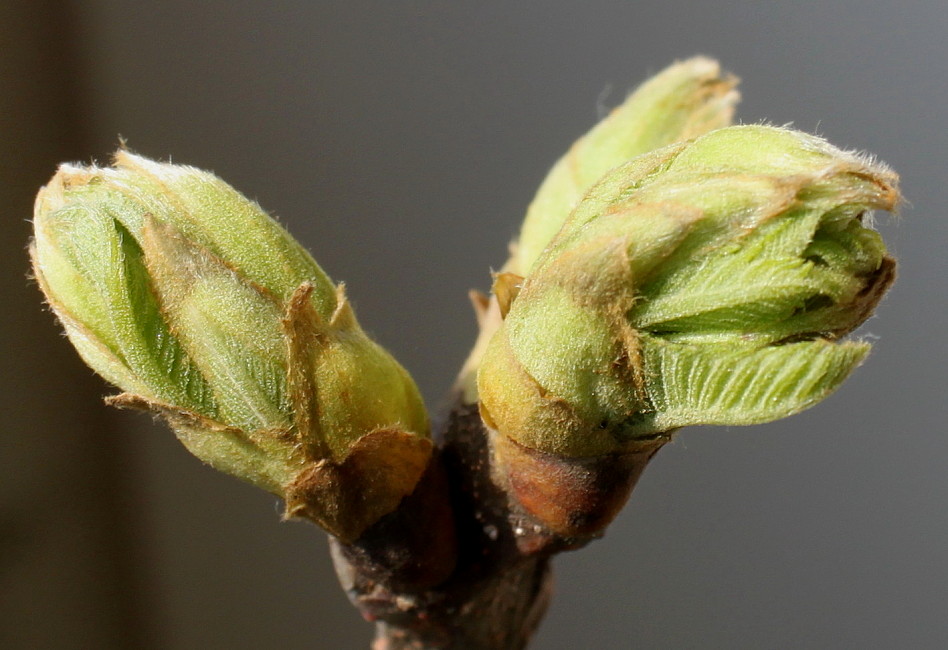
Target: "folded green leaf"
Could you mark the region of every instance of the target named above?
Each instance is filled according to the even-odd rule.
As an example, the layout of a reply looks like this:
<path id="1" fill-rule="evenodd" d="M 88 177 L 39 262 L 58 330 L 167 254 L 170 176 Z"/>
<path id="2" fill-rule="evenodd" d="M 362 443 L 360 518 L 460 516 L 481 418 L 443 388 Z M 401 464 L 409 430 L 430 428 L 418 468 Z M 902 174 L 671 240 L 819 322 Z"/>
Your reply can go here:
<path id="1" fill-rule="evenodd" d="M 868 354 L 870 346 L 864 343 L 836 344 L 821 340 L 801 342 L 753 349 L 733 343 L 696 345 L 669 342 L 650 337 L 643 340 L 648 380 L 648 394 L 653 409 L 631 425 L 630 435 L 645 435 L 691 425 L 746 425 L 762 423 L 793 415 L 821 401 L 836 389 Z"/>
<path id="2" fill-rule="evenodd" d="M 222 421 L 243 429 L 286 428 L 290 422 L 286 397 L 286 350 L 280 326 L 280 304 L 263 289 L 249 283 L 210 252 L 190 242 L 172 225 L 159 222 L 149 216 L 144 221 L 141 235 L 147 269 L 166 318 L 197 367 L 213 388 Z"/>

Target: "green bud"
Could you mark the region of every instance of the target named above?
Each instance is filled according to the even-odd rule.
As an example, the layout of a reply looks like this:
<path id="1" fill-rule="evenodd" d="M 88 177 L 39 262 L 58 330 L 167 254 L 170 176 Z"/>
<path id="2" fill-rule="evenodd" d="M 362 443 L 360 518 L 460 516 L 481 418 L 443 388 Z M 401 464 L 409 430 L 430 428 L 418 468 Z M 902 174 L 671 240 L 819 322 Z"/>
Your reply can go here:
<path id="1" fill-rule="evenodd" d="M 870 349 L 866 343 L 836 341 L 866 320 L 894 277 L 894 265 L 877 233 L 865 225 L 868 210 L 892 210 L 900 199 L 893 172 L 864 158 L 835 149 L 819 138 L 780 128 L 748 126 L 727 128 L 641 156 L 609 172 L 586 196 L 522 282 L 502 325 L 489 343 L 477 377 L 482 414 L 489 425 L 526 448 L 573 457 L 594 456 L 637 447 L 683 425 L 760 423 L 790 415 L 815 404 L 837 388 Z"/>
<path id="2" fill-rule="evenodd" d="M 431 454 L 427 416 L 415 384 L 404 369 L 360 329 L 341 285 L 336 287 L 300 245 L 258 206 L 212 175 L 194 168 L 159 163 L 120 150 L 112 168 L 63 166 L 37 197 L 31 254 L 38 282 L 81 356 L 99 374 L 126 392 L 109 400 L 115 405 L 148 409 L 165 417 L 187 448 L 205 462 L 285 498 L 288 516 L 308 516 L 344 540 L 352 540 L 413 490 Z"/>

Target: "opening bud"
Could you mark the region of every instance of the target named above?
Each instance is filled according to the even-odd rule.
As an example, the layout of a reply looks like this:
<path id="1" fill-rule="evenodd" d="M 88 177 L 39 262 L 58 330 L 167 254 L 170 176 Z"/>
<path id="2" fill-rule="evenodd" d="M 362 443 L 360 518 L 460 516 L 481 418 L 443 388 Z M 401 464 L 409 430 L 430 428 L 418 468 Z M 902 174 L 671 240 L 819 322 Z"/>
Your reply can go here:
<path id="1" fill-rule="evenodd" d="M 868 343 L 838 341 L 869 316 L 894 278 L 894 264 L 879 235 L 867 226 L 870 210 L 893 210 L 899 201 L 896 175 L 864 157 L 837 150 L 821 139 L 787 129 L 759 126 L 728 127 L 642 156 L 612 170 L 589 191 L 528 273 L 484 355 L 477 378 L 482 416 L 488 425 L 524 448 L 572 459 L 627 453 L 652 442 L 664 442 L 677 427 L 702 424 L 741 425 L 771 421 L 811 407 L 835 390 L 868 353 Z"/>

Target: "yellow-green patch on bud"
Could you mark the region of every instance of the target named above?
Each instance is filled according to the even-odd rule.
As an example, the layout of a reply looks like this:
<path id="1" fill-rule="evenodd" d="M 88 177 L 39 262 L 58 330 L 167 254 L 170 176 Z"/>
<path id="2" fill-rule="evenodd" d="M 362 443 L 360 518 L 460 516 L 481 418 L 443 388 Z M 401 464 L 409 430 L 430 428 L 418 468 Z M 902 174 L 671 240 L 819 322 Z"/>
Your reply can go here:
<path id="1" fill-rule="evenodd" d="M 893 210 L 899 199 L 894 173 L 861 157 L 838 150 L 818 138 L 786 129 L 752 126 L 727 128 L 643 156 L 611 171 L 590 191 L 526 277 L 501 326 L 488 345 L 477 379 L 483 415 L 490 426 L 527 448 L 576 458 L 622 451 L 681 426 L 700 424 L 752 424 L 780 418 L 811 406 L 832 392 L 867 354 L 868 344 L 834 341 L 866 320 L 894 277 L 894 265 L 877 233 L 864 226 L 864 214 L 875 209 Z"/>
<path id="2" fill-rule="evenodd" d="M 255 204 L 211 174 L 192 168 L 156 162 L 122 151 L 111 168 L 63 166 L 37 197 L 31 253 L 36 278 L 81 356 L 94 369 L 126 392 L 110 400 L 115 406 L 143 408 L 164 416 L 188 449 L 208 464 L 286 498 L 288 514 L 310 517 L 341 538 L 350 542 L 409 495 L 424 471 L 431 452 L 427 416 L 417 388 L 403 367 L 363 333 L 343 293 L 289 234 Z"/>
<path id="3" fill-rule="evenodd" d="M 428 432 L 426 412 L 418 406 L 422 400 L 408 373 L 389 355 L 364 335 L 340 284 L 337 290 L 338 308 L 327 321 L 321 319 L 309 299 L 313 286 L 304 283 L 289 299 L 282 322 L 285 333 L 292 372 L 290 376 L 290 397 L 297 420 L 297 428 L 311 432 L 332 431 L 333 436 L 323 435 L 331 457 L 340 458 L 345 456 L 348 446 L 366 431 L 394 428 L 405 431 Z"/>

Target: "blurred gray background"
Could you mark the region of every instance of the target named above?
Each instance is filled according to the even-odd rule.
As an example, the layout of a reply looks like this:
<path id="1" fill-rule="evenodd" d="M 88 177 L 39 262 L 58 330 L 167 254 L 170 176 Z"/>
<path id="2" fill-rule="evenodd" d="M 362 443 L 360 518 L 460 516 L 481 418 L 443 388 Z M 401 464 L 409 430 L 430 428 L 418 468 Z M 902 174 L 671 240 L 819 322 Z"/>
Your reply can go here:
<path id="1" fill-rule="evenodd" d="M 558 560 L 557 594 L 535 648 L 948 648 L 948 452 L 946 370 L 948 7 L 945 1 L 701 2 L 252 2 L 6 1 L 0 4 L 0 162 L 3 368 L 0 420 L 0 648 L 365 648 L 371 633 L 336 587 L 322 533 L 310 525 L 280 523 L 276 499 L 203 467 L 146 416 L 110 411 L 99 398 L 112 390 L 81 365 L 26 278 L 32 196 L 61 160 L 105 161 L 121 135 L 140 153 L 212 169 L 277 215 L 335 279 L 346 281 L 362 321 L 416 376 L 432 409 L 438 409 L 476 330 L 465 292 L 487 286 L 540 179 L 566 147 L 639 82 L 675 59 L 710 54 L 742 78 L 741 121 L 783 123 L 821 133 L 839 146 L 872 151 L 902 174 L 907 203 L 901 217 L 878 221 L 901 263 L 900 282 L 859 336 L 877 341 L 869 362 L 830 401 L 796 417 L 763 427 L 687 430 L 651 464 L 628 506 L 603 541 Z"/>

